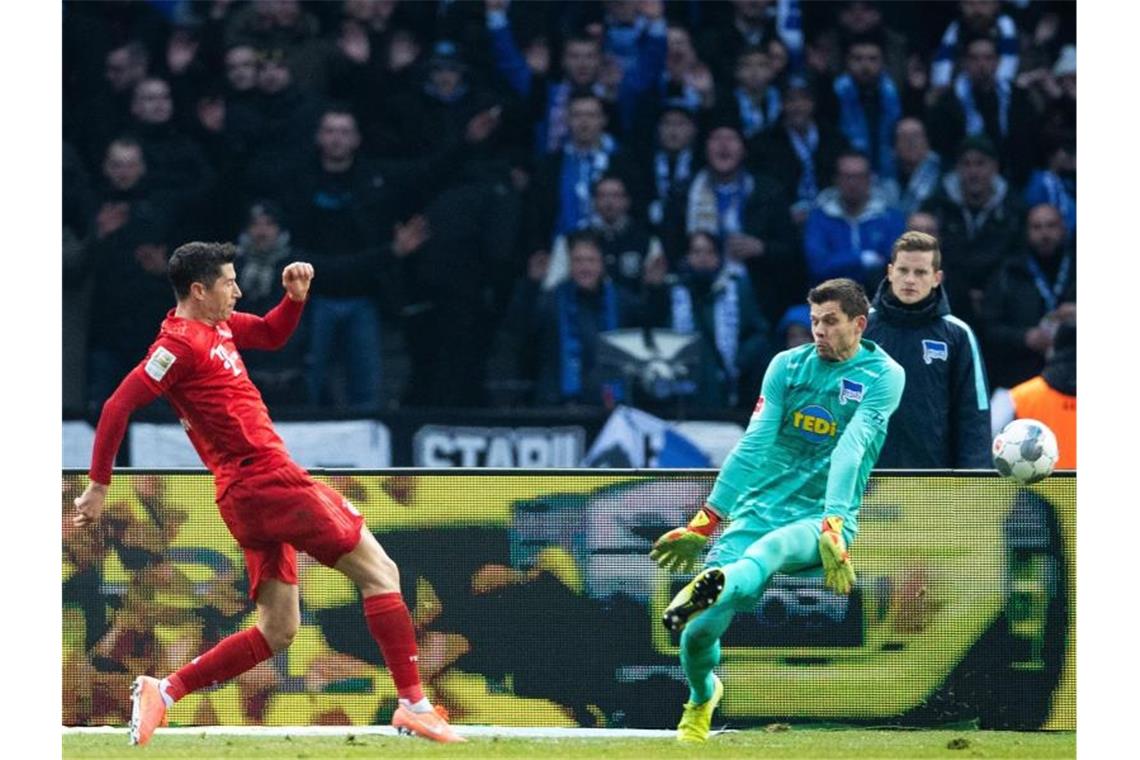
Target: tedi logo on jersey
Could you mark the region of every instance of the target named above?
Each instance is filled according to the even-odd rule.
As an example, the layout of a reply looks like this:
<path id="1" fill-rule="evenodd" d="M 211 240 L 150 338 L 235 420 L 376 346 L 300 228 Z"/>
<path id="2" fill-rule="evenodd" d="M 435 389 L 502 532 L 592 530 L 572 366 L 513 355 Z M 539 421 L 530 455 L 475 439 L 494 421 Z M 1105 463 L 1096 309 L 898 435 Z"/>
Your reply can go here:
<path id="1" fill-rule="evenodd" d="M 218 344 L 211 350 L 210 355 L 221 360 L 226 369 L 230 369 L 235 377 L 239 376 L 242 370 L 239 362 L 239 358 L 236 352 L 232 354 L 228 352 L 222 344 Z"/>
<path id="2" fill-rule="evenodd" d="M 928 339 L 922 339 L 923 357 L 924 364 L 930 365 L 935 360 L 948 361 L 948 346 L 946 342 Z"/>
<path id="3" fill-rule="evenodd" d="M 863 401 L 865 386 L 861 383 L 844 378 L 842 378 L 839 396 L 839 403 L 844 406 L 848 400 L 859 402 Z"/>
<path id="4" fill-rule="evenodd" d="M 817 405 L 810 405 L 793 413 L 792 424 L 801 434 L 805 438 L 814 443 L 819 443 L 835 437 L 837 433 L 837 422 L 831 413 L 824 407 Z"/>

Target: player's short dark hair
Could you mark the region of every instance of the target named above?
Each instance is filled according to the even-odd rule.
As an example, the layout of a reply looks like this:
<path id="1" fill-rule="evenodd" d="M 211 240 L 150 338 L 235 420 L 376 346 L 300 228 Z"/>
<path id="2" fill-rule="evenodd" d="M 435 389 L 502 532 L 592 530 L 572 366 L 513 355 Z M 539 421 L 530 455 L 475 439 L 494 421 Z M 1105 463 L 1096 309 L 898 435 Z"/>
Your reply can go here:
<path id="1" fill-rule="evenodd" d="M 237 252 L 234 243 L 200 242 L 188 242 L 176 248 L 169 261 L 168 277 L 179 301 L 189 297 L 191 286 L 194 282 L 202 283 L 208 290 L 221 275 L 221 267 L 225 264 L 234 262 Z"/>
<path id="2" fill-rule="evenodd" d="M 808 292 L 807 299 L 808 303 L 818 305 L 833 301 L 838 302 L 842 311 L 850 320 L 858 316 L 868 316 L 870 308 L 869 302 L 863 287 L 858 283 L 848 278 L 833 278 L 820 283 Z"/>
<path id="3" fill-rule="evenodd" d="M 601 255 L 602 249 L 602 245 L 600 237 L 594 231 L 587 229 L 582 229 L 570 233 L 566 239 L 566 249 L 568 253 L 573 251 L 574 247 L 581 244 L 587 244 L 593 246 Z"/>
<path id="4" fill-rule="evenodd" d="M 941 254 L 938 239 L 932 235 L 914 230 L 903 233 L 893 244 L 891 253 L 890 262 L 895 263 L 898 252 L 933 252 L 932 262 L 933 270 L 937 272 L 941 269 Z"/>

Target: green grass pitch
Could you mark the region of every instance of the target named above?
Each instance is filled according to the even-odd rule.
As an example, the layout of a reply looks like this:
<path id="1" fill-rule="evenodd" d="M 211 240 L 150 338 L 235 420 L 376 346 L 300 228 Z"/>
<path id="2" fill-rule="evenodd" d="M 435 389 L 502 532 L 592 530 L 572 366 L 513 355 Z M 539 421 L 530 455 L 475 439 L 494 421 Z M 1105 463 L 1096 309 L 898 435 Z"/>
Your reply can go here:
<path id="1" fill-rule="evenodd" d="M 130 758 L 150 760 L 158 758 L 254 758 L 262 760 L 281 758 L 515 758 L 641 760 L 648 758 L 734 758 L 854 760 L 948 758 L 1074 758 L 1076 753 L 1075 732 L 1030 733 L 962 730 L 793 729 L 782 731 L 744 731 L 722 734 L 697 747 L 665 739 L 580 738 L 576 739 L 474 737 L 463 745 L 439 745 L 412 738 L 371 735 L 311 736 L 306 737 L 198 735 L 161 736 L 161 731 L 146 749 L 128 746 L 125 729 L 121 734 L 72 734 L 63 736 L 63 758 Z"/>

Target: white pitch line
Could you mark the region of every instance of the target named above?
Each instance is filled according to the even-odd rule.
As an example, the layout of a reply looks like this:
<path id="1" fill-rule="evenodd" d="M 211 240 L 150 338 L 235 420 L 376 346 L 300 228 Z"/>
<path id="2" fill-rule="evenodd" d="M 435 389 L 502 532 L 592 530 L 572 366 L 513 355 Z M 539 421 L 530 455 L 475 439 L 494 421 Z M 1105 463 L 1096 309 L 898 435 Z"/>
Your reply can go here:
<path id="1" fill-rule="evenodd" d="M 523 727 L 509 727 L 466 725 L 452 725 L 453 729 L 462 736 L 480 737 L 557 738 L 579 738 L 602 739 L 628 738 L 675 739 L 676 733 L 672 730 L 634 729 Z M 209 726 L 166 728 L 160 728 L 156 734 L 189 736 L 202 735 L 255 736 L 330 736 L 365 735 L 398 736 L 397 730 L 390 726 L 371 726 L 307 726 L 285 727 L 261 726 Z M 83 726 L 75 727 L 63 726 L 63 734 L 127 734 L 127 727 L 105 726 Z"/>

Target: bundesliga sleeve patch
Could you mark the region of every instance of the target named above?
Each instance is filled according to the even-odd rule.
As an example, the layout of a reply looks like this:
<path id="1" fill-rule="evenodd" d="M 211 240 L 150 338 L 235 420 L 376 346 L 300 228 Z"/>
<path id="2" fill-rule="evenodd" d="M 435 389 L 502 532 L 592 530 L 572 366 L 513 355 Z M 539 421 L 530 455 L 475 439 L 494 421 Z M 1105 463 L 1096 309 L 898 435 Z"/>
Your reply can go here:
<path id="1" fill-rule="evenodd" d="M 173 353 L 161 346 L 158 346 L 146 364 L 144 368 L 147 375 L 157 382 L 162 380 L 176 360 L 177 358 Z"/>

